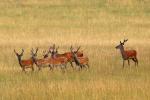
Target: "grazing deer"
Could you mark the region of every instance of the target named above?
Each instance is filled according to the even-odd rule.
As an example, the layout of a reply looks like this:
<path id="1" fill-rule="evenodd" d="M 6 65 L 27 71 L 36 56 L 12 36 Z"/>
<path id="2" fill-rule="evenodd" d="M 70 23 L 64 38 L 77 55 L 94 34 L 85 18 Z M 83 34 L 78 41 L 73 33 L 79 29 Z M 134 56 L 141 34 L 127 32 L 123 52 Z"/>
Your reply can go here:
<path id="1" fill-rule="evenodd" d="M 58 54 L 58 49 L 59 47 L 56 48 L 56 51 L 55 49 L 55 45 L 54 43 L 53 47 L 50 47 L 49 52 L 51 53 L 51 57 L 66 57 L 68 62 L 70 62 L 70 63 L 73 69 L 74 67 L 72 63 L 74 62 L 74 61 L 73 57 L 71 56 L 73 56 L 72 53 L 72 52 L 66 52 L 62 54 Z M 77 57 L 83 57 L 83 52 L 79 52 L 80 47 L 77 47 L 79 48 L 75 51 L 74 52 L 75 54 L 76 52 Z"/>
<path id="2" fill-rule="evenodd" d="M 124 67 L 124 61 L 127 60 L 128 60 L 128 66 L 129 64 L 130 66 L 130 61 L 129 60 L 132 59 L 135 63 L 135 67 L 137 65 L 138 67 L 138 63 L 137 54 L 136 50 L 124 50 L 124 43 L 128 41 L 128 39 L 127 39 L 123 41 L 123 44 L 120 40 L 120 43 L 117 47 L 116 45 L 116 49 L 120 49 L 121 54 L 123 59 L 123 69 Z"/>
<path id="3" fill-rule="evenodd" d="M 34 65 L 34 63 L 32 59 L 23 60 L 21 59 L 23 55 L 24 51 L 22 48 L 22 52 L 19 54 L 17 53 L 15 49 L 14 48 L 14 53 L 15 53 L 18 59 L 19 63 L 20 67 L 21 65 L 22 71 L 25 71 L 26 68 L 31 68 L 32 70 L 33 72 L 34 70 L 33 63 Z"/>
<path id="4" fill-rule="evenodd" d="M 83 57 L 85 56 L 79 57 L 77 56 L 77 52 L 74 52 L 72 47 L 71 45 L 70 51 L 71 49 L 72 57 L 73 58 L 75 63 L 76 63 L 77 66 L 80 66 L 81 70 L 82 68 L 87 66 L 88 69 L 89 67 L 89 63 L 88 65 L 89 61 L 88 57 Z"/>

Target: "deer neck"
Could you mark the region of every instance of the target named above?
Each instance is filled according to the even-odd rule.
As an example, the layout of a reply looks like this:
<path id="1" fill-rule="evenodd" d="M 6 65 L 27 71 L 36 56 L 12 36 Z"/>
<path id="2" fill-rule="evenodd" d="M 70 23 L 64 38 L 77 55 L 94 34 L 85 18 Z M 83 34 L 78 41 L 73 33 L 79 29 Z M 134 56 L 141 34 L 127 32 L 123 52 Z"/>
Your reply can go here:
<path id="1" fill-rule="evenodd" d="M 44 58 L 47 58 L 48 57 L 47 53 L 45 56 L 44 54 Z"/>
<path id="2" fill-rule="evenodd" d="M 19 64 L 22 68 L 21 58 L 22 57 L 18 57 Z"/>
<path id="3" fill-rule="evenodd" d="M 125 52 L 123 45 L 120 49 L 121 54 L 123 59 L 125 60 L 127 58 Z"/>
<path id="4" fill-rule="evenodd" d="M 79 66 L 80 65 L 80 61 L 78 59 L 76 54 L 73 54 L 73 58 L 77 66 L 78 65 Z"/>
<path id="5" fill-rule="evenodd" d="M 35 57 L 31 57 L 32 61 L 37 65 L 37 59 Z"/>

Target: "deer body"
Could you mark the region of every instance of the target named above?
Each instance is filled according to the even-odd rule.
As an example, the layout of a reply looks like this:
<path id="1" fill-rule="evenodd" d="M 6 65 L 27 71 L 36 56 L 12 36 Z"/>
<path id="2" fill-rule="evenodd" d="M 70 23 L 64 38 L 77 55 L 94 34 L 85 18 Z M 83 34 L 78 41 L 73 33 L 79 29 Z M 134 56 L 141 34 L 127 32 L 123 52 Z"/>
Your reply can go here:
<path id="1" fill-rule="evenodd" d="M 21 60 L 19 63 L 20 65 L 26 67 L 26 68 L 30 68 L 30 64 L 31 65 L 33 66 L 33 62 L 32 59 L 28 59 L 30 60 Z"/>
<path id="2" fill-rule="evenodd" d="M 36 53 L 33 53 L 33 49 L 32 52 L 32 58 L 34 62 L 39 69 L 40 71 L 41 67 L 45 66 L 49 66 L 51 70 L 53 68 L 51 67 L 57 66 L 61 66 L 62 69 L 65 68 L 67 60 L 67 59 L 62 57 L 58 58 L 49 58 L 47 57 L 42 59 L 38 59 L 36 58 L 37 54 L 38 49 L 37 51 L 36 49 Z"/>
<path id="3" fill-rule="evenodd" d="M 63 69 L 66 68 L 67 62 L 68 64 L 67 58 L 63 57 L 60 57 L 56 58 L 50 58 L 49 61 L 50 61 L 52 66 L 55 67 L 60 66 L 62 70 Z"/>
<path id="4" fill-rule="evenodd" d="M 51 57 L 54 58 L 58 58 L 63 57 L 64 59 L 64 56 L 67 60 L 67 62 L 71 62 L 70 63 L 73 69 L 73 67 L 74 67 L 72 63 L 74 62 L 73 56 L 71 52 L 66 52 L 62 54 L 58 54 L 58 48 L 60 47 L 55 48 L 55 44 L 52 46 L 54 47 L 50 47 L 49 52 L 51 53 Z M 78 51 L 80 48 L 79 46 L 78 49 L 75 51 L 73 51 L 77 53 L 75 54 L 79 57 L 82 57 L 83 55 L 83 53 L 82 52 L 78 52 Z M 44 56 L 46 56 L 45 54 Z"/>
<path id="5" fill-rule="evenodd" d="M 89 63 L 88 65 L 89 61 L 88 57 L 83 57 L 85 56 L 79 57 L 78 57 L 77 53 L 79 52 L 73 52 L 73 50 L 71 46 L 70 50 L 71 48 L 72 58 L 78 67 L 79 65 L 81 69 L 82 69 L 82 68 L 87 66 L 88 69 L 89 67 Z"/>
<path id="6" fill-rule="evenodd" d="M 67 52 L 63 54 L 57 54 L 54 56 L 59 57 L 63 57 L 67 58 L 67 61 L 70 62 L 71 66 L 73 67 L 72 61 L 73 63 L 74 61 L 73 56 L 71 52 Z M 77 57 L 82 57 L 83 55 L 83 53 L 82 52 L 78 52 L 77 55 Z"/>
<path id="7" fill-rule="evenodd" d="M 49 65 L 48 59 L 34 59 L 35 64 L 38 66 L 43 66 L 43 67 L 47 65 Z"/>
<path id="8" fill-rule="evenodd" d="M 15 53 L 18 59 L 19 64 L 21 67 L 23 72 L 24 71 L 25 71 L 26 68 L 31 68 L 33 72 L 34 70 L 33 63 L 34 65 L 34 63 L 32 59 L 23 60 L 21 59 L 23 55 L 24 50 L 22 48 L 22 52 L 23 53 L 19 54 L 14 50 Z"/>
<path id="9" fill-rule="evenodd" d="M 129 64 L 130 66 L 130 61 L 129 60 L 131 59 L 135 62 L 135 66 L 138 65 L 137 53 L 136 50 L 124 50 L 124 43 L 129 40 L 124 40 L 123 44 L 122 42 L 121 44 L 121 40 L 120 43 L 117 47 L 116 45 L 116 49 L 120 49 L 121 54 L 123 59 L 123 69 L 124 67 L 124 61 L 127 60 L 128 60 L 128 66 Z"/>

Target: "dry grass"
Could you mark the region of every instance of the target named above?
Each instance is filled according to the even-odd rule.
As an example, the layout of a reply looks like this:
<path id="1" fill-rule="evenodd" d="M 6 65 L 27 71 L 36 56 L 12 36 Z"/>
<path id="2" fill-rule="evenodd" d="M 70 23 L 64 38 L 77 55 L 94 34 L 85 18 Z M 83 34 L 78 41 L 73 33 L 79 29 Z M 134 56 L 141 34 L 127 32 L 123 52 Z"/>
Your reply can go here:
<path id="1" fill-rule="evenodd" d="M 149 0 L 127 0 L 123 1 L 117 0 L 96 0 L 92 1 L 82 0 L 28 0 L 24 1 L 18 0 L 4 0 L 0 2 L 0 38 L 1 36 L 0 45 L 0 99 L 5 100 L 29 100 L 33 99 L 38 100 L 45 100 L 43 99 L 52 100 L 126 100 L 150 100 L 150 66 L 150 46 L 150 31 L 149 29 L 150 25 Z M 90 70 L 84 70 L 80 72 L 72 70 L 69 65 L 66 73 L 64 75 L 59 69 L 51 73 L 48 69 L 44 69 L 40 72 L 36 71 L 32 73 L 29 69 L 26 74 L 22 72 L 15 55 L 12 50 L 15 49 L 19 52 L 23 47 L 25 50 L 24 59 L 30 58 L 30 51 L 32 47 L 39 47 L 40 49 L 38 56 L 42 57 L 42 51 L 47 49 L 47 48 L 54 43 L 60 46 L 60 52 L 69 51 L 70 45 L 77 46 L 81 45 L 85 54 L 89 56 L 90 62 Z M 118 44 L 120 40 L 128 37 L 129 41 L 125 46 L 129 49 L 135 49 L 138 51 L 139 67 L 135 67 L 133 62 L 129 68 L 126 63 L 126 69 L 122 69 L 122 60 L 119 52 L 114 47 Z"/>

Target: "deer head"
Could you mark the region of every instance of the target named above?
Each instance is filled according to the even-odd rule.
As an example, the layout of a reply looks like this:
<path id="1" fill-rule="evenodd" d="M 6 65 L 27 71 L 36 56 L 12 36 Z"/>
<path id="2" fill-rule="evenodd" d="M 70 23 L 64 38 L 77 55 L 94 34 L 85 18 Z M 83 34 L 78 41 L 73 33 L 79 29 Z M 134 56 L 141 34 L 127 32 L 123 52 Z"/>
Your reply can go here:
<path id="1" fill-rule="evenodd" d="M 45 49 L 43 52 L 43 57 L 46 58 L 48 57 L 48 55 L 50 52 L 48 49 L 47 53 Z"/>
<path id="2" fill-rule="evenodd" d="M 57 54 L 58 54 L 59 45 L 56 49 L 56 47 L 54 43 L 53 46 L 50 46 L 49 51 L 50 54 L 51 52 L 51 57 L 55 57 L 56 55 Z"/>
<path id="3" fill-rule="evenodd" d="M 55 49 L 55 44 L 52 45 L 54 46 L 50 46 L 49 51 L 51 53 L 53 53 Z"/>
<path id="4" fill-rule="evenodd" d="M 36 48 L 35 54 L 33 49 L 32 47 L 31 52 L 32 58 L 38 57 L 37 56 L 38 48 Z"/>
<path id="5" fill-rule="evenodd" d="M 14 48 L 14 53 L 15 53 L 19 60 L 21 60 L 22 55 L 23 57 L 24 49 L 21 50 L 23 51 L 19 54 L 17 53 L 15 49 Z"/>
<path id="6" fill-rule="evenodd" d="M 55 53 L 57 54 L 58 53 L 59 45 L 56 49 Z"/>
<path id="7" fill-rule="evenodd" d="M 70 48 L 71 52 L 76 53 L 74 54 L 78 53 L 78 52 L 81 47 L 80 45 L 77 49 L 76 51 L 72 46 Z"/>
<path id="8" fill-rule="evenodd" d="M 81 46 L 79 46 L 76 51 L 73 52 L 77 53 L 78 52 Z"/>
<path id="9" fill-rule="evenodd" d="M 81 48 L 79 47 L 75 52 L 72 46 L 70 48 L 72 55 L 72 56 L 74 60 L 77 65 L 80 65 L 80 63 L 77 56 L 78 50 Z"/>
<path id="10" fill-rule="evenodd" d="M 124 43 L 128 41 L 128 39 L 124 39 L 124 41 L 122 43 L 121 40 L 119 45 L 114 48 L 118 49 L 123 48 L 124 44 Z"/>

